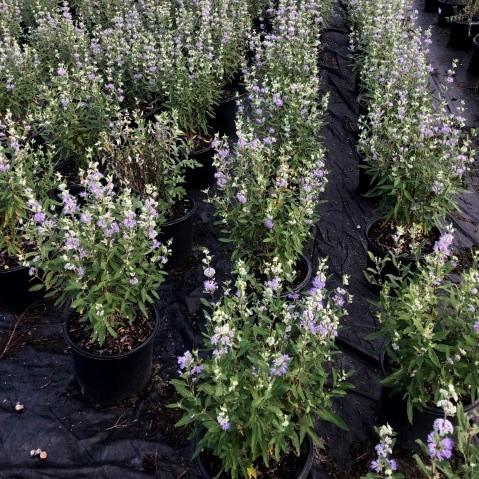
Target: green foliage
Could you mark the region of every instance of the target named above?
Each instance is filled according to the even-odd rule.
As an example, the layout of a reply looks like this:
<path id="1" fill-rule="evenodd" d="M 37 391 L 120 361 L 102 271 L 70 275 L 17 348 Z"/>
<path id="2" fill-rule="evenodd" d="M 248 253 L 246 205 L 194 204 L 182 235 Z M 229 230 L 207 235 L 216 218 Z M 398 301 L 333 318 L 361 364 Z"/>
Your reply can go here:
<path id="1" fill-rule="evenodd" d="M 161 213 L 167 216 L 171 216 L 171 210 L 173 206 L 185 197 L 186 192 L 183 185 L 186 169 L 196 167 L 196 162 L 188 157 L 189 148 L 179 128 L 176 115 L 165 112 L 157 116 L 154 122 L 146 122 L 141 116 L 137 110 L 131 116 L 126 113 L 120 116 L 112 129 L 108 132 L 103 132 L 98 146 L 104 161 L 114 177 L 115 175 L 124 184 L 143 197 L 149 185 L 154 185 L 158 191 L 157 199 Z"/>

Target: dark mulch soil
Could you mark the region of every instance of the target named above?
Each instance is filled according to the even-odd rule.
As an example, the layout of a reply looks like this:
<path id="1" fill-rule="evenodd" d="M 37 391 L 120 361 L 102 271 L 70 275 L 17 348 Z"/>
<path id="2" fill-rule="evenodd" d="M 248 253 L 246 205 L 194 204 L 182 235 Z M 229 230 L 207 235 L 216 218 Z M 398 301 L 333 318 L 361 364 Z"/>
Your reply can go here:
<path id="1" fill-rule="evenodd" d="M 305 464 L 307 458 L 308 450 L 306 443 L 303 443 L 300 456 L 297 456 L 294 451 L 292 451 L 281 459 L 281 461 L 267 468 L 262 464 L 256 464 L 257 474 L 258 479 L 294 479 L 300 474 Z M 221 468 L 221 463 L 210 451 L 204 450 L 200 455 L 201 461 L 211 477 L 216 477 Z M 230 479 L 230 474 L 222 473 L 217 479 Z"/>
<path id="2" fill-rule="evenodd" d="M 369 231 L 370 239 L 384 250 L 389 251 L 393 251 L 396 247 L 393 237 L 397 234 L 397 223 L 392 220 L 374 222 Z M 414 241 L 417 245 L 418 241 L 421 245 L 422 254 L 426 254 L 432 252 L 435 243 L 438 238 L 437 235 L 437 231 L 433 230 L 427 235 L 423 235 Z M 415 253 L 410 247 L 413 240 L 408 231 L 402 238 L 404 243 L 399 255 L 414 255 Z"/>
<path id="3" fill-rule="evenodd" d="M 147 318 L 139 313 L 136 318 L 131 324 L 127 324 L 116 329 L 117 337 L 113 338 L 111 335 L 107 335 L 104 344 L 100 346 L 97 342 L 92 342 L 90 335 L 90 331 L 85 327 L 85 323 L 80 321 L 79 317 L 75 315 L 71 318 L 69 333 L 74 343 L 89 352 L 102 356 L 107 356 L 120 354 L 128 352 L 132 350 L 147 340 L 151 334 L 155 326 L 155 320 L 151 317 Z"/>
<path id="4" fill-rule="evenodd" d="M 192 426 L 177 428 L 174 426 L 183 416 L 185 412 L 180 409 L 167 407 L 170 405 L 179 402 L 180 398 L 173 385 L 166 381 L 160 376 L 154 378 L 155 384 L 155 389 L 157 392 L 155 399 L 149 408 L 143 420 L 148 423 L 147 431 L 149 435 L 153 436 L 157 433 L 161 434 L 162 439 L 172 447 L 182 447 L 188 444 L 190 435 L 192 431 Z"/>

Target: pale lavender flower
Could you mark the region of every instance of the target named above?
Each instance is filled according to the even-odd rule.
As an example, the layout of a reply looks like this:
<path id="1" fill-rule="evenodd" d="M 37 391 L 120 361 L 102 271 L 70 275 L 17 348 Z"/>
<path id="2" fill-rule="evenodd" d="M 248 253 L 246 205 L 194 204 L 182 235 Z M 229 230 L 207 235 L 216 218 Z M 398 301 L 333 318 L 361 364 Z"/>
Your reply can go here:
<path id="1" fill-rule="evenodd" d="M 264 226 L 268 229 L 273 229 L 274 224 L 272 218 L 268 217 L 263 221 Z"/>
<path id="2" fill-rule="evenodd" d="M 217 417 L 217 421 L 223 431 L 227 431 L 231 429 L 231 424 L 228 416 L 223 410 Z"/>
<path id="3" fill-rule="evenodd" d="M 435 243 L 434 247 L 434 251 L 443 255 L 447 257 L 451 254 L 450 249 L 451 246 L 454 238 L 453 234 L 449 231 L 443 234 L 442 234 L 438 241 Z"/>
<path id="4" fill-rule="evenodd" d="M 236 197 L 239 203 L 241 204 L 245 204 L 247 202 L 247 198 L 246 197 L 242 192 L 238 192 L 236 195 Z"/>
<path id="5" fill-rule="evenodd" d="M 451 438 L 447 437 L 442 437 L 438 432 L 432 431 L 428 436 L 427 442 L 429 457 L 430 455 L 431 459 L 441 461 L 450 459 L 452 457 L 452 453 L 454 446 L 454 442 Z"/>
<path id="6" fill-rule="evenodd" d="M 291 361 L 291 357 L 290 356 L 286 354 L 282 354 L 282 355 L 275 359 L 270 369 L 270 375 L 273 376 L 278 376 L 280 377 L 285 375 L 288 369 L 289 365 Z"/>
<path id="7" fill-rule="evenodd" d="M 218 288 L 217 282 L 212 279 L 207 279 L 209 280 L 204 281 L 203 286 L 204 291 L 209 294 L 213 294 Z"/>

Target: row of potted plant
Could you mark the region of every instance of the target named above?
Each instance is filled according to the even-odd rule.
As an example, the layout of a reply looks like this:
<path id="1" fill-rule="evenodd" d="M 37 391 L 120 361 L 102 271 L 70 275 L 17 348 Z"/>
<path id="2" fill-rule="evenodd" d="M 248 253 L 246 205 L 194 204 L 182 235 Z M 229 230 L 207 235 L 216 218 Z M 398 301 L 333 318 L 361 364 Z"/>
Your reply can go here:
<path id="1" fill-rule="evenodd" d="M 380 329 L 370 337 L 385 339 L 385 348 L 379 358 L 383 379 L 382 416 L 398 431 L 401 444 L 413 449 L 416 437 L 423 441 L 429 436 L 429 450 L 439 451 L 429 466 L 418 457 L 419 470 L 427 477 L 449 477 L 472 477 L 473 458 L 466 456 L 450 467 L 440 462 L 452 456 L 440 456 L 443 438 L 453 431 L 439 436 L 430 432 L 443 415 L 454 416 L 457 402 L 462 404 L 460 426 L 464 429 L 476 411 L 478 395 L 477 360 L 478 310 L 477 297 L 479 274 L 476 254 L 469 268 L 462 269 L 452 251 L 453 229 L 444 225 L 447 215 L 456 209 L 457 194 L 462 190 L 463 177 L 474 157 L 470 136 L 464 133 L 464 119 L 448 112 L 445 100 L 434 101 L 429 80 L 428 46 L 431 33 L 422 31 L 415 24 L 415 14 L 408 1 L 382 2 L 365 2 L 353 0 L 349 6 L 352 23 L 352 41 L 361 87 L 367 98 L 365 113 L 360 117 L 359 149 L 366 163 L 361 166 L 369 175 L 369 197 L 379 197 L 386 217 L 374 222 L 368 229 L 371 250 L 368 276 L 381 288 L 377 317 Z M 382 447 L 368 477 L 403 477 L 395 474 L 396 464 L 390 458 L 390 433 L 384 434 L 389 443 Z M 470 446 L 463 442 L 459 452 L 470 451 Z M 448 73 L 448 82 L 453 82 L 454 72 L 452 68 Z"/>
<path id="2" fill-rule="evenodd" d="M 146 118 L 162 111 L 176 111 L 179 127 L 193 144 L 193 149 L 200 149 L 209 143 L 215 106 L 224 94 L 231 95 L 231 88 L 246 50 L 246 37 L 251 25 L 251 5 L 234 0 L 187 2 L 111 2 L 94 14 L 88 2 L 63 2 L 61 7 L 50 8 L 49 2 L 22 2 L 10 0 L 0 22 L 0 106 L 2 114 L 9 110 L 15 119 L 28 119 L 32 129 L 30 135 L 40 144 L 47 143 L 56 145 L 56 157 L 82 167 L 87 166 L 86 147 L 93 147 L 102 131 L 107 130 L 121 111 L 139 109 Z"/>
<path id="3" fill-rule="evenodd" d="M 449 113 L 444 94 L 437 101 L 430 87 L 430 66 L 427 55 L 430 42 L 430 31 L 423 32 L 416 24 L 411 2 L 402 0 L 388 1 L 375 1 L 351 0 L 350 5 L 352 28 L 351 38 L 362 96 L 366 102 L 366 108 L 359 120 L 358 150 L 360 157 L 360 174 L 368 184 L 366 197 L 379 198 L 382 217 L 371 224 L 368 229 L 369 249 L 377 256 L 384 256 L 387 251 L 394 252 L 404 262 L 414 262 L 418 251 L 430 252 L 449 213 L 457 209 L 457 195 L 462 190 L 464 176 L 474 159 L 474 151 L 471 145 L 471 133 L 465 131 L 465 120 L 460 114 L 464 106 L 459 107 L 457 114 Z M 447 83 L 454 81 L 454 64 L 448 72 Z"/>
<path id="4" fill-rule="evenodd" d="M 307 477 L 313 461 L 312 441 L 317 442 L 315 424 L 318 417 L 344 428 L 346 424 L 332 412 L 332 398 L 343 396 L 348 388 L 347 374 L 334 368 L 335 337 L 350 296 L 342 286 L 329 293 L 326 288 L 326 263 L 321 261 L 311 289 L 306 294 L 301 292 L 310 279 L 299 276 L 303 250 L 316 216 L 318 199 L 326 184 L 324 150 L 318 135 L 327 105 L 327 95 L 318 103 L 319 80 L 317 61 L 320 33 L 331 4 L 315 1 L 279 0 L 277 7 L 268 10 L 269 27 L 251 36 L 253 61 L 244 65 L 245 95 L 240 103 L 236 126 L 238 140 L 233 146 L 225 137 L 216 139 L 216 190 L 211 193 L 210 200 L 215 207 L 224 239 L 233 245 L 234 281 L 224 285 L 218 300 L 209 302 L 206 317 L 205 346 L 201 351 L 188 351 L 178 359 L 181 378 L 173 382 L 182 399 L 173 406 L 185 410 L 179 426 L 193 425 L 199 468 L 206 479 L 227 473 L 225 477 Z M 209 257 L 205 260 L 205 291 L 213 293 L 218 289 Z"/>

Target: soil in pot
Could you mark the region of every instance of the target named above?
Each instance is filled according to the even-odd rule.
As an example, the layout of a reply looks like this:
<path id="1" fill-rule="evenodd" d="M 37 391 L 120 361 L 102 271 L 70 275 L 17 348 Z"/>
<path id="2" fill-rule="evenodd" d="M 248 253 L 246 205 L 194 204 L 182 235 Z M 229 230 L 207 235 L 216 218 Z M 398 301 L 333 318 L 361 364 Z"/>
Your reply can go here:
<path id="1" fill-rule="evenodd" d="M 461 0 L 438 0 L 438 25 L 442 27 L 449 27 L 450 25 L 449 18 L 461 12 L 465 7 L 465 3 Z"/>
<path id="2" fill-rule="evenodd" d="M 445 417 L 442 409 L 436 407 L 432 404 L 423 408 L 422 410 L 414 409 L 413 424 L 410 423 L 407 416 L 407 400 L 402 398 L 400 394 L 394 393 L 389 388 L 383 387 L 381 397 L 380 410 L 381 424 L 389 423 L 393 429 L 397 432 L 399 445 L 406 449 L 416 452 L 420 452 L 421 448 L 417 445 L 415 441 L 420 438 L 426 444 L 428 434 L 432 431 L 434 420 Z M 380 356 L 380 365 L 382 376 L 386 377 L 391 368 L 384 350 Z M 479 410 L 479 401 L 465 407 L 465 412 L 477 414 Z"/>
<path id="3" fill-rule="evenodd" d="M 172 240 L 171 249 L 172 253 L 166 266 L 176 266 L 192 254 L 193 237 L 192 233 L 193 221 L 193 216 L 196 209 L 196 203 L 193 198 L 188 195 L 181 201 L 176 204 L 167 221 L 163 224 L 159 239 L 163 241 Z"/>
<path id="4" fill-rule="evenodd" d="M 277 463 L 268 468 L 260 463 L 256 464 L 257 476 L 262 479 L 306 479 L 311 468 L 313 457 L 313 448 L 311 440 L 307 439 L 303 443 L 301 447 L 301 452 L 298 457 L 293 451 L 286 455 Z M 230 479 L 230 475 L 223 473 L 219 476 L 216 476 L 221 469 L 221 462 L 209 450 L 205 450 L 198 456 L 198 465 L 202 474 L 205 479 L 210 479 L 218 477 L 218 479 Z"/>
<path id="5" fill-rule="evenodd" d="M 153 341 L 159 325 L 158 311 L 155 307 L 150 317 L 145 317 L 140 314 L 132 324 L 123 326 L 117 329 L 117 338 L 108 336 L 102 346 L 92 342 L 88 331 L 76 315 L 70 315 L 64 325 L 65 341 L 70 345 L 76 379 L 84 396 L 88 399 L 98 403 L 111 404 L 136 395 L 145 387 L 151 376 L 152 366 Z"/>
<path id="6" fill-rule="evenodd" d="M 472 46 L 473 44 L 473 53 L 470 64 L 469 65 L 468 72 L 476 76 L 479 76 L 479 34 L 473 38 Z"/>
<path id="7" fill-rule="evenodd" d="M 470 23 L 463 21 L 459 21 L 455 20 L 451 22 L 451 29 L 449 43 L 450 46 L 457 49 L 467 50 L 471 48 L 473 43 L 473 39 L 479 32 L 479 22 L 477 17 Z"/>
<path id="8" fill-rule="evenodd" d="M 185 177 L 186 187 L 190 189 L 205 189 L 213 186 L 215 169 L 213 165 L 213 159 L 215 151 L 211 143 L 211 139 L 199 138 L 195 138 L 193 141 L 193 147 L 190 153 L 190 158 L 194 159 L 199 165 L 198 167 L 187 170 Z"/>
<path id="9" fill-rule="evenodd" d="M 437 228 L 433 228 L 432 231 L 420 238 L 415 238 L 415 243 L 421 245 L 421 251 L 417 257 L 410 248 L 413 242 L 411 238 L 406 234 L 401 248 L 397 251 L 394 239 L 396 232 L 397 224 L 392 220 L 385 220 L 381 217 L 372 221 L 368 226 L 366 232 L 368 244 L 368 250 L 373 253 L 375 257 L 382 259 L 386 257 L 389 252 L 395 252 L 402 266 L 409 266 L 413 271 L 418 261 L 424 261 L 426 255 L 432 252 L 435 243 L 441 234 Z M 399 276 L 401 272 L 390 260 L 384 267 L 381 272 L 380 278 L 383 283 L 387 280 L 388 275 Z M 367 267 L 374 269 L 375 266 L 368 254 Z M 378 293 L 380 288 L 376 285 L 370 284 L 371 289 Z"/>

